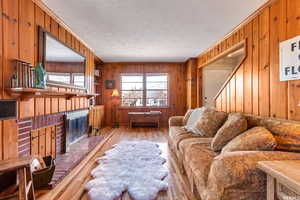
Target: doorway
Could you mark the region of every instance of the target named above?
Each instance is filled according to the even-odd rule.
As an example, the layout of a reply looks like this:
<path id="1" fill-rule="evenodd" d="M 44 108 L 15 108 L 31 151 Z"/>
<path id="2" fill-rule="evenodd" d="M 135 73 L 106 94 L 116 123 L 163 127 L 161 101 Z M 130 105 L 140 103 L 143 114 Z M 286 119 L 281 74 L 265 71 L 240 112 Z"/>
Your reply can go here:
<path id="1" fill-rule="evenodd" d="M 231 75 L 235 72 L 242 62 L 246 55 L 245 48 L 245 44 L 244 42 L 235 47 L 230 51 L 221 56 L 217 59 L 203 67 L 203 85 L 202 83 L 203 98 L 202 100 L 203 106 L 215 107 L 215 98 L 216 96 L 222 88 L 225 83 L 230 79 Z"/>

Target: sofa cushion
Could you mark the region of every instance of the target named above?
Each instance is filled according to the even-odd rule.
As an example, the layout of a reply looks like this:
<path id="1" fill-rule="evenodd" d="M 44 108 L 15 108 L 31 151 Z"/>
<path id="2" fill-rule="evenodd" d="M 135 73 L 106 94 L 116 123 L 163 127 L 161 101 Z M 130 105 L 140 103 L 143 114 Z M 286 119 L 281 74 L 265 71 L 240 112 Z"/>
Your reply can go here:
<path id="1" fill-rule="evenodd" d="M 222 149 L 222 153 L 233 151 L 269 151 L 274 150 L 277 144 L 277 143 L 274 137 L 270 131 L 263 127 L 255 127 L 253 128 L 248 130 L 236 137 L 232 140 Z"/>
<path id="2" fill-rule="evenodd" d="M 199 137 L 201 137 L 193 133 L 187 131 L 183 129 L 179 126 L 173 126 L 169 128 L 169 137 L 170 142 L 168 142 L 172 145 L 171 147 L 173 151 L 177 154 L 178 149 L 178 145 L 179 143 L 187 138 Z"/>
<path id="3" fill-rule="evenodd" d="M 186 126 L 185 124 L 184 129 L 188 131 L 192 131 L 192 128 L 193 126 L 197 121 L 200 117 L 202 113 L 205 108 L 206 107 L 202 107 L 200 108 L 194 109 L 191 114 L 188 120 L 187 121 Z"/>
<path id="4" fill-rule="evenodd" d="M 294 151 L 299 152 L 300 150 L 300 122 L 298 121 L 294 121 L 282 119 L 272 118 L 266 118 L 258 116 L 252 115 L 244 115 L 247 119 L 248 124 L 248 128 L 258 126 L 262 126 L 266 128 L 272 133 L 275 138 L 277 142 L 277 144 L 276 149 L 288 151 Z"/>
<path id="5" fill-rule="evenodd" d="M 207 137 L 212 137 L 216 134 L 218 130 L 223 124 L 227 117 L 227 113 L 210 108 L 204 108 L 202 111 L 202 113 L 197 121 L 192 127 L 192 132 L 194 132 L 196 134 Z"/>
<path id="6" fill-rule="evenodd" d="M 195 144 L 209 144 L 209 146 L 212 140 L 212 138 L 196 137 L 189 137 L 191 138 L 187 138 L 183 140 L 178 144 L 178 148 L 179 152 L 183 155 L 185 154 L 186 149 L 191 148 L 189 147 Z"/>
<path id="7" fill-rule="evenodd" d="M 181 126 L 172 126 L 170 127 L 169 128 L 169 141 L 171 142 L 168 142 L 172 145 L 171 147 L 172 149 L 176 149 L 176 145 L 175 144 L 176 138 L 182 136 L 186 135 L 190 135 L 190 133 L 189 132 L 184 130 Z"/>
<path id="8" fill-rule="evenodd" d="M 231 113 L 233 114 L 229 114 L 228 118 L 224 125 L 218 130 L 211 144 L 211 148 L 215 151 L 219 151 L 231 140 L 238 135 L 246 130 L 247 130 L 247 121 L 245 117 L 242 114 L 238 113 Z"/>
<path id="9" fill-rule="evenodd" d="M 183 118 L 183 125 L 185 126 L 187 124 L 188 120 L 189 119 L 191 115 L 194 110 L 193 109 L 189 109 L 185 114 Z"/>

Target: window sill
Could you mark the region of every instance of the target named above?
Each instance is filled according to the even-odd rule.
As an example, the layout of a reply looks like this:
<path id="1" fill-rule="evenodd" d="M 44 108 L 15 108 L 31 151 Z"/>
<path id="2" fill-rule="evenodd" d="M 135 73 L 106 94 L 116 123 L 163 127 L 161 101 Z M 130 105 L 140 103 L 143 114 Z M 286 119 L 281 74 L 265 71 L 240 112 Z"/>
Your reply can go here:
<path id="1" fill-rule="evenodd" d="M 154 107 L 145 106 L 137 107 L 131 107 L 127 106 L 129 107 L 123 106 L 118 107 L 119 110 L 123 110 L 138 109 L 167 109 L 171 108 L 168 106 Z"/>

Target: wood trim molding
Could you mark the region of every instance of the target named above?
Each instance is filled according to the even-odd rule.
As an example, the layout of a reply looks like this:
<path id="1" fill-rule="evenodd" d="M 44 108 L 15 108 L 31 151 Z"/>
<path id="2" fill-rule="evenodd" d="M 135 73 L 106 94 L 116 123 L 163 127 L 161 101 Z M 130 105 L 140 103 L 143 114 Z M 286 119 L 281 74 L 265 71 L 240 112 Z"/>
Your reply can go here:
<path id="1" fill-rule="evenodd" d="M 230 48 L 214 57 L 197 67 L 199 68 L 203 67 L 212 63 L 222 57 L 236 50 L 240 47 L 245 46 L 245 53 L 246 55 L 247 39 L 245 39 L 236 44 L 230 47 Z"/>
<path id="2" fill-rule="evenodd" d="M 222 42 L 223 41 L 227 39 L 235 32 L 240 29 L 255 18 L 256 17 L 262 13 L 265 9 L 265 8 L 269 7 L 278 0 L 270 0 L 264 4 L 253 13 L 245 19 L 239 24 L 226 34 L 225 35 L 225 36 L 213 44 L 208 48 L 204 51 L 199 54 L 198 57 L 200 57 L 202 56 L 211 50 L 216 46 Z"/>
<path id="3" fill-rule="evenodd" d="M 226 80 L 214 98 L 214 100 L 216 100 L 228 83 L 235 74 L 236 72 L 240 67 L 243 63 L 247 57 L 247 39 L 245 39 L 230 48 L 217 56 L 208 62 L 201 66 L 202 67 L 206 66 L 206 65 L 210 64 L 215 61 L 224 56 L 236 50 L 240 47 L 244 46 L 244 56 L 238 64 L 231 73 L 229 77 Z"/>
<path id="4" fill-rule="evenodd" d="M 96 52 L 84 41 L 75 33 L 72 30 L 63 20 L 59 17 L 44 3 L 40 0 L 31 0 L 38 6 L 51 17 L 60 25 L 70 33 L 78 40 L 94 53 Z"/>

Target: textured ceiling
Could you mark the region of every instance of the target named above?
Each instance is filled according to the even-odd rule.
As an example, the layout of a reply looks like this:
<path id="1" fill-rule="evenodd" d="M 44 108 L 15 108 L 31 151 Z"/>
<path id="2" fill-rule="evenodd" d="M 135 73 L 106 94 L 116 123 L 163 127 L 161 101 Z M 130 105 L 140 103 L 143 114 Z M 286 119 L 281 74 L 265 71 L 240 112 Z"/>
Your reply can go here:
<path id="1" fill-rule="evenodd" d="M 43 0 L 43 2 L 59 16 L 83 40 L 92 48 L 95 50 L 96 55 L 106 62 L 170 62 L 184 61 L 188 58 L 197 56 L 203 51 L 221 38 L 264 3 L 268 0 L 62 0 Z"/>

